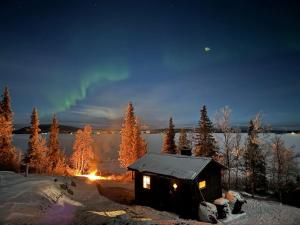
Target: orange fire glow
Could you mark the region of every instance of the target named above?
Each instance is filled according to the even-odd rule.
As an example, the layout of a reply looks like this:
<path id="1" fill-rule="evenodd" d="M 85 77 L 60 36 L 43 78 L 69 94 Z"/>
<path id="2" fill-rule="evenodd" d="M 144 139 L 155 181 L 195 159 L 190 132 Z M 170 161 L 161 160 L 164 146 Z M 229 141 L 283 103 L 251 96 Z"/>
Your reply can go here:
<path id="1" fill-rule="evenodd" d="M 111 176 L 101 176 L 97 175 L 97 170 L 95 170 L 88 174 L 84 174 L 76 173 L 75 176 L 81 177 L 85 177 L 89 179 L 90 181 L 103 180 L 113 180 L 113 177 Z"/>

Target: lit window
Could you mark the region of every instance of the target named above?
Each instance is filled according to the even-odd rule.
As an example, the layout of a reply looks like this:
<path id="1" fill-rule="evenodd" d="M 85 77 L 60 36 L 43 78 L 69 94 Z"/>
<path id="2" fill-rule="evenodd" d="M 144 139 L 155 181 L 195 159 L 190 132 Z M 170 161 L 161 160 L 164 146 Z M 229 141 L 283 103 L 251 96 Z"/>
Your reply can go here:
<path id="1" fill-rule="evenodd" d="M 204 180 L 205 181 L 200 181 L 199 184 L 199 189 L 202 189 L 206 187 L 206 181 Z"/>
<path id="2" fill-rule="evenodd" d="M 174 190 L 176 191 L 176 190 L 178 186 L 175 182 L 173 185 Z"/>
<path id="3" fill-rule="evenodd" d="M 143 188 L 148 189 L 150 189 L 150 176 L 143 176 Z"/>

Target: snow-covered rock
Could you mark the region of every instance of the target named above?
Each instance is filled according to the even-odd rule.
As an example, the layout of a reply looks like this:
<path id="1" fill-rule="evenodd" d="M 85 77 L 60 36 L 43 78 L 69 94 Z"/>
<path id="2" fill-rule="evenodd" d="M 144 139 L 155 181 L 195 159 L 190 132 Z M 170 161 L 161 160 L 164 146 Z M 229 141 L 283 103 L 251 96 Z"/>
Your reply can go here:
<path id="1" fill-rule="evenodd" d="M 209 222 L 216 223 L 217 221 L 217 209 L 215 205 L 208 202 L 201 202 L 199 206 L 198 213 L 199 220 L 205 222 Z"/>
<path id="2" fill-rule="evenodd" d="M 225 198 L 229 201 L 229 205 L 233 214 L 237 214 L 242 212 L 242 210 L 241 209 L 243 204 L 247 202 L 246 201 L 238 192 L 233 191 L 229 191 L 225 194 Z"/>

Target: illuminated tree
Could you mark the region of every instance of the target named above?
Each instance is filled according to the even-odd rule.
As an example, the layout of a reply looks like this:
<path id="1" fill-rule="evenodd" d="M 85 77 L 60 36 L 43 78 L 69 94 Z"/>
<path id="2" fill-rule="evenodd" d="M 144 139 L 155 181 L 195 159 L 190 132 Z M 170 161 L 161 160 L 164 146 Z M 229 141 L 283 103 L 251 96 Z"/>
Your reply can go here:
<path id="1" fill-rule="evenodd" d="M 17 171 L 19 167 L 16 151 L 12 143 L 13 121 L 13 115 L 11 107 L 9 91 L 7 87 L 5 87 L 2 99 L 0 103 L 0 170 L 13 170 Z"/>
<path id="2" fill-rule="evenodd" d="M 162 151 L 162 153 L 172 154 L 176 154 L 176 146 L 174 138 L 175 138 L 175 133 L 174 126 L 172 118 L 172 116 L 169 120 L 169 126 L 167 131 L 164 136 Z"/>
<path id="3" fill-rule="evenodd" d="M 45 172 L 47 171 L 49 166 L 49 162 L 46 157 L 48 152 L 48 149 L 46 145 L 46 141 L 45 138 L 41 137 L 39 134 L 40 129 L 39 128 L 39 122 L 38 113 L 36 109 L 37 108 L 34 108 L 31 117 L 31 122 L 30 135 L 28 143 L 28 148 L 27 155 L 25 160 L 29 165 L 31 168 L 35 169 L 36 172 L 41 173 Z"/>
<path id="4" fill-rule="evenodd" d="M 213 157 L 217 154 L 217 149 L 216 142 L 213 136 L 213 127 L 212 123 L 207 115 L 207 110 L 205 104 L 201 110 L 201 115 L 200 120 L 198 126 L 195 130 L 195 147 L 194 152 L 195 156 L 200 156 Z"/>
<path id="5" fill-rule="evenodd" d="M 177 150 L 178 150 L 177 154 L 181 154 L 181 151 L 184 150 L 191 149 L 191 143 L 187 136 L 186 130 L 185 129 L 181 129 L 179 136 L 178 145 Z"/>
<path id="6" fill-rule="evenodd" d="M 56 162 L 55 166 L 52 171 L 52 174 L 60 175 L 64 175 L 66 174 L 67 166 L 66 157 L 64 153 L 62 152 L 60 152 L 60 155 L 57 162 Z"/>
<path id="7" fill-rule="evenodd" d="M 126 168 L 140 157 L 146 153 L 147 149 L 147 145 L 144 139 L 141 137 L 140 126 L 134 114 L 134 108 L 131 102 L 129 102 L 125 115 L 124 121 L 122 125 L 121 134 L 121 140 L 119 154 L 119 158 L 120 166 L 124 168 Z"/>
<path id="8" fill-rule="evenodd" d="M 133 139 L 135 120 L 134 110 L 133 106 L 131 102 L 129 102 L 125 115 L 124 122 L 122 126 L 121 133 L 121 141 L 120 145 L 119 156 L 120 166 L 124 168 L 126 168 L 132 163 L 136 160 L 137 156 L 136 152 L 133 151 Z"/>
<path id="9" fill-rule="evenodd" d="M 48 142 L 48 146 L 49 150 L 48 154 L 49 166 L 49 172 L 52 173 L 63 170 L 63 167 L 65 164 L 64 154 L 61 151 L 58 138 L 59 134 L 59 125 L 56 117 L 54 114 L 52 121 L 52 123 L 50 129 L 50 136 Z"/>
<path id="10" fill-rule="evenodd" d="M 94 142 L 92 135 L 92 128 L 90 125 L 86 125 L 83 130 L 79 129 L 76 133 L 75 137 L 75 141 L 73 145 L 73 152 L 70 159 L 73 167 L 76 171 L 76 173 L 82 174 L 88 172 L 92 169 L 96 168 L 95 164 L 96 158 L 94 151 L 93 146 L 92 146 Z"/>

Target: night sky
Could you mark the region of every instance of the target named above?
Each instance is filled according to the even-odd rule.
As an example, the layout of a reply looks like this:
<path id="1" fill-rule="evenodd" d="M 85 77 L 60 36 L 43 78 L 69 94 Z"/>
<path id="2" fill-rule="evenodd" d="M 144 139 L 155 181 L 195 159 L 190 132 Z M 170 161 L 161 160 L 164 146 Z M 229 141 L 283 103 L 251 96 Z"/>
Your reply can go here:
<path id="1" fill-rule="evenodd" d="M 300 5 L 297 1 L 251 0 L 190 1 L 186 0 L 178 1 L 173 0 L 99 1 L 17 1 L 11 0 L 0 2 L 0 80 L 1 90 L 6 84 L 10 88 L 16 124 L 29 123 L 31 111 L 34 106 L 38 108 L 42 122 L 49 122 L 52 114 L 56 112 L 61 123 L 79 125 L 89 122 L 97 126 L 112 126 L 122 115 L 127 102 L 132 100 L 136 112 L 143 122 L 153 127 L 165 127 L 171 115 L 177 127 L 195 124 L 199 117 L 199 110 L 203 104 L 207 105 L 211 119 L 217 109 L 226 105 L 233 109 L 232 120 L 235 124 L 244 124 L 258 112 L 262 113 L 264 121 L 273 125 L 300 126 Z"/>

